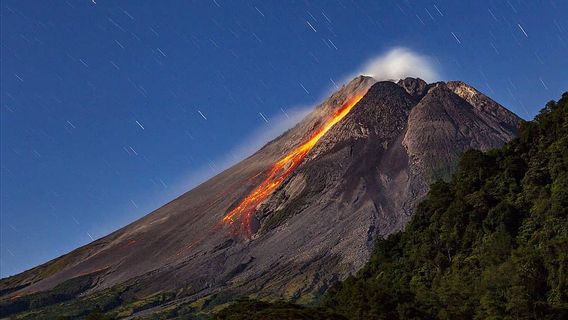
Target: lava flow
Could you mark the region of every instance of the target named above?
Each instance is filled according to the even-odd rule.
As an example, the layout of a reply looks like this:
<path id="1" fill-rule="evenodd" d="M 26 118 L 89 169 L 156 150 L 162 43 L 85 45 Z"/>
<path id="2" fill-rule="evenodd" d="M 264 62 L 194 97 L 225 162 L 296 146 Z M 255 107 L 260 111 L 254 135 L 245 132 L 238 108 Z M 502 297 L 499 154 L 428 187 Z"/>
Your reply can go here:
<path id="1" fill-rule="evenodd" d="M 267 173 L 267 178 L 263 181 L 223 218 L 223 222 L 230 224 L 240 221 L 241 230 L 245 236 L 250 238 L 252 234 L 251 225 L 251 219 L 258 205 L 264 201 L 300 164 L 307 154 L 324 135 L 331 128 L 348 114 L 351 110 L 361 99 L 364 95 L 358 95 L 348 100 L 338 109 L 332 114 L 328 120 L 311 135 L 309 139 L 274 164 Z"/>

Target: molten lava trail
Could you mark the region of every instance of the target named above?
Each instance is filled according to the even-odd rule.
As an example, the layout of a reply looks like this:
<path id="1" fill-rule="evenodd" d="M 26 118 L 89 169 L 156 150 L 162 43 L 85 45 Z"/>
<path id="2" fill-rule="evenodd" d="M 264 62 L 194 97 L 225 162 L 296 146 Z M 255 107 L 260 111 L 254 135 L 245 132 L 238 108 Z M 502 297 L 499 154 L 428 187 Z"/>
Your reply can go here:
<path id="1" fill-rule="evenodd" d="M 267 177 L 234 208 L 223 218 L 223 222 L 233 225 L 240 222 L 240 231 L 246 236 L 250 238 L 252 234 L 251 225 L 251 219 L 258 205 L 264 201 L 275 189 L 279 187 L 286 178 L 297 168 L 308 153 L 316 144 L 330 129 L 347 115 L 351 110 L 361 99 L 364 95 L 358 95 L 348 100 L 330 116 L 328 120 L 311 135 L 309 139 L 286 155 L 274 164 L 267 172 Z"/>

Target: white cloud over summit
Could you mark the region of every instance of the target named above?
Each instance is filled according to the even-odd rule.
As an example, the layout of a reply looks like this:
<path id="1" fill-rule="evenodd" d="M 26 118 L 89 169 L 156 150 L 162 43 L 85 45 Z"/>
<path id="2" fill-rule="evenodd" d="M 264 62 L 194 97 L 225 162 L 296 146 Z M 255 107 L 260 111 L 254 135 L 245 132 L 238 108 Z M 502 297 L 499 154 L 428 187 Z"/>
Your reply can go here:
<path id="1" fill-rule="evenodd" d="M 440 77 L 438 72 L 434 67 L 432 60 L 426 56 L 414 52 L 409 49 L 401 47 L 396 47 L 371 59 L 356 73 L 364 75 L 371 76 L 377 80 L 396 80 L 408 77 L 418 77 L 428 82 L 438 81 Z"/>

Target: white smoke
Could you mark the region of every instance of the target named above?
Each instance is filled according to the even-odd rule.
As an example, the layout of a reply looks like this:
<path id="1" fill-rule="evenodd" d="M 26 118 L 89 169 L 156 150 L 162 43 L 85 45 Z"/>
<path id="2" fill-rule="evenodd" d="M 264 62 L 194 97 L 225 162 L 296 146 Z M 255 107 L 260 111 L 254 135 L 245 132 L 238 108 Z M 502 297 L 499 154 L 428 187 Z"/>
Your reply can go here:
<path id="1" fill-rule="evenodd" d="M 434 68 L 432 60 L 426 56 L 421 55 L 406 48 L 400 47 L 396 47 L 384 53 L 369 60 L 360 70 L 357 74 L 367 75 L 372 77 L 379 81 L 384 80 L 396 80 L 403 79 L 407 77 L 418 77 L 430 83 L 439 79 L 439 74 Z"/>
<path id="2" fill-rule="evenodd" d="M 253 154 L 266 144 L 279 136 L 297 124 L 313 110 L 313 106 L 303 106 L 299 107 L 292 107 L 285 110 L 272 116 L 268 115 L 269 123 L 263 123 L 250 134 L 242 140 L 242 142 L 229 151 L 226 157 L 218 160 L 219 165 L 222 169 L 226 169 Z"/>
<path id="3" fill-rule="evenodd" d="M 266 144 L 276 138 L 299 122 L 313 110 L 313 106 L 302 106 L 287 108 L 280 113 L 273 115 L 267 115 L 268 123 L 263 122 L 259 115 L 259 120 L 260 126 L 252 131 L 252 133 L 242 139 L 242 141 L 220 158 L 211 160 L 209 164 L 196 170 L 191 171 L 186 177 L 178 188 L 178 193 L 184 192 L 194 187 L 226 169 L 252 155 Z"/>

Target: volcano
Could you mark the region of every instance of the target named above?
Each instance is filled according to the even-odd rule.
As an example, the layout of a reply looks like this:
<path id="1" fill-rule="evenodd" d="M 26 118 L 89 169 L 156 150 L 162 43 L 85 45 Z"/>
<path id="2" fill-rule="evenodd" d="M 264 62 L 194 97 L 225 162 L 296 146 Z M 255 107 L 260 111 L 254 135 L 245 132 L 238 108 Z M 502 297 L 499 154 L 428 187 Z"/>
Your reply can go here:
<path id="1" fill-rule="evenodd" d="M 146 313 L 186 303 L 193 303 L 191 308 L 201 308 L 223 303 L 237 296 L 246 295 L 264 298 L 283 298 L 298 302 L 311 302 L 332 285 L 360 269 L 370 256 L 375 239 L 402 230 L 433 180 L 447 178 L 453 173 L 458 157 L 468 149 L 486 150 L 498 147 L 513 138 L 521 121 L 518 117 L 471 86 L 459 81 L 427 83 L 420 79 L 408 78 L 398 81 L 377 81 L 369 77 L 359 76 L 334 93 L 294 127 L 266 145 L 249 157 L 139 220 L 109 235 L 26 272 L 0 280 L 0 291 L 4 315 L 27 312 L 34 318 L 34 310 L 43 310 L 63 301 L 69 306 L 79 306 L 91 297 L 112 296 L 111 308 L 161 294 L 161 300 L 122 315 L 129 316 Z"/>

